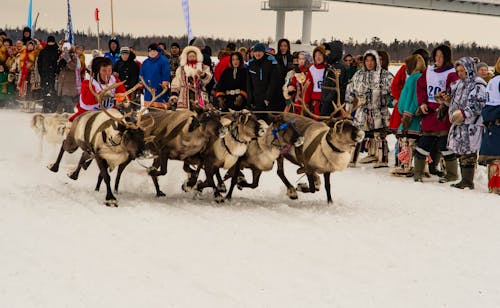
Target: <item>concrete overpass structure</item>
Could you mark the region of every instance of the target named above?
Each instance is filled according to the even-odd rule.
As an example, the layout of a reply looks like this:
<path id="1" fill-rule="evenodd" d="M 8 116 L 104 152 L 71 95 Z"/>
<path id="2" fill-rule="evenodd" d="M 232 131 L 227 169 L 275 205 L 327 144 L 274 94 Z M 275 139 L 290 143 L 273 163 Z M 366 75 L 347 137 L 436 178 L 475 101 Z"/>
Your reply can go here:
<path id="1" fill-rule="evenodd" d="M 285 15 L 287 11 L 303 11 L 302 34 L 302 44 L 309 44 L 311 39 L 312 12 L 329 12 L 329 2 L 341 2 L 383 6 L 416 9 L 470 14 L 500 17 L 500 0 L 477 1 L 451 0 L 351 0 L 330 0 L 326 1 L 320 0 L 270 0 L 268 1 L 262 1 L 261 6 L 262 10 L 277 12 L 276 25 L 276 40 L 284 37 Z"/>

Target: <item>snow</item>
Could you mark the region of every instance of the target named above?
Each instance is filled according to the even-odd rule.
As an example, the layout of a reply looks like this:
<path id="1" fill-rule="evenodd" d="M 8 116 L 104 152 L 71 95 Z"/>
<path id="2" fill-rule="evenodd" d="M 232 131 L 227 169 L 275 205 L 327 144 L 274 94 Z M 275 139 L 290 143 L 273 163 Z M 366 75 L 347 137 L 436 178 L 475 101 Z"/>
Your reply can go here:
<path id="1" fill-rule="evenodd" d="M 324 191 L 311 195 L 299 195 L 299 201 L 287 200 L 283 186 L 274 172 L 264 174 L 257 190 L 235 191 L 232 202 L 216 206 L 209 191 L 197 198 L 180 190 L 184 176 L 179 162 L 170 163 L 168 175 L 159 181 L 167 197 L 159 199 L 154 196 L 154 188 L 143 167 L 134 162 L 123 175 L 118 209 L 103 206 L 104 192 L 93 192 L 98 170 L 94 163 L 75 183 L 64 174 L 75 165 L 79 154 L 65 155 L 58 174 L 51 173 L 45 166 L 56 158 L 57 146 L 45 145 L 43 155 L 38 154 L 38 140 L 29 126 L 31 115 L 12 110 L 0 110 L 0 137 L 4 144 L 0 153 L 0 278 L 0 307 L 498 307 L 500 303 L 500 233 L 498 229 L 500 218 L 500 197 L 487 194 L 485 168 L 479 167 L 475 191 L 459 191 L 431 179 L 422 184 L 409 179 L 391 177 L 386 170 L 360 167 L 333 175 L 334 206 L 326 206 Z M 288 176 L 295 182 L 298 178 L 292 166 L 286 165 Z"/>

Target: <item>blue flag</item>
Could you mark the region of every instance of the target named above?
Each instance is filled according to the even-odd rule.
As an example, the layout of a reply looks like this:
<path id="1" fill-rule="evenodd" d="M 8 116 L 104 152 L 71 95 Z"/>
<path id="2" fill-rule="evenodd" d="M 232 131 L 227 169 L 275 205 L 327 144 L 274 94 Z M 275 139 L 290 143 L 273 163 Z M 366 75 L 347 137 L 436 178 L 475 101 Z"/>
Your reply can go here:
<path id="1" fill-rule="evenodd" d="M 190 22 L 189 5 L 189 4 L 188 0 L 182 0 L 182 4 L 184 15 L 186 25 L 187 29 L 188 43 L 193 37 L 192 30 Z"/>
<path id="2" fill-rule="evenodd" d="M 29 3 L 28 12 L 27 23 L 27 27 L 32 28 L 32 0 L 30 0 Z"/>
<path id="3" fill-rule="evenodd" d="M 71 12 L 70 0 L 67 0 L 68 17 L 66 33 L 65 34 L 65 40 L 71 44 L 72 45 L 74 45 L 74 34 L 72 25 Z"/>

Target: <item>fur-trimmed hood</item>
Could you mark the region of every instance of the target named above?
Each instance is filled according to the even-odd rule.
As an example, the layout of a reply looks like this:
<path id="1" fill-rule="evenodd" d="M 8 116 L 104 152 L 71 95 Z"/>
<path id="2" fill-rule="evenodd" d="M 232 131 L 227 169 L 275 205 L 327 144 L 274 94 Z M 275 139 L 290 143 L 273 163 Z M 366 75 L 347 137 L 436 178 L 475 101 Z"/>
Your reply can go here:
<path id="1" fill-rule="evenodd" d="M 202 63 L 203 61 L 203 56 L 199 48 L 197 47 L 192 46 L 188 46 L 184 48 L 180 57 L 180 66 L 183 66 L 187 64 L 187 57 L 188 53 L 193 52 L 195 52 L 197 57 L 197 61 L 198 63 Z"/>
<path id="2" fill-rule="evenodd" d="M 363 58 L 363 70 L 366 70 L 366 68 L 364 64 L 366 56 L 368 55 L 372 55 L 375 57 L 376 61 L 376 66 L 375 71 L 380 71 L 382 68 L 381 63 L 378 52 L 375 50 L 368 50 L 364 53 Z"/>

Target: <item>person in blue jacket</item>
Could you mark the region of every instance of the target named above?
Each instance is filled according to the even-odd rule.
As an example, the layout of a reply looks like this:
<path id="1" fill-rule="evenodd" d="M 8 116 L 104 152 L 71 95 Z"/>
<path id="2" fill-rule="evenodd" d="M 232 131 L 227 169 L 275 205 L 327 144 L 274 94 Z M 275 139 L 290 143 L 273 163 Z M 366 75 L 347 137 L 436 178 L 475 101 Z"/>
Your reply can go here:
<path id="1" fill-rule="evenodd" d="M 171 77 L 170 63 L 166 57 L 161 54 L 158 44 L 153 43 L 148 46 L 148 58 L 143 63 L 140 71 L 140 75 L 149 87 L 156 89 L 156 93 L 160 93 L 164 87 L 168 87 L 170 85 Z M 168 102 L 168 94 L 166 93 L 157 99 L 156 102 L 162 104 Z M 144 91 L 144 101 L 146 102 L 151 101 L 152 97 L 151 93 L 148 91 Z"/>
<path id="2" fill-rule="evenodd" d="M 108 43 L 109 51 L 104 54 L 104 57 L 109 58 L 111 59 L 113 66 L 120 58 L 120 47 L 119 40 L 115 37 L 114 37 L 110 39 Z"/>

